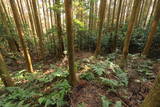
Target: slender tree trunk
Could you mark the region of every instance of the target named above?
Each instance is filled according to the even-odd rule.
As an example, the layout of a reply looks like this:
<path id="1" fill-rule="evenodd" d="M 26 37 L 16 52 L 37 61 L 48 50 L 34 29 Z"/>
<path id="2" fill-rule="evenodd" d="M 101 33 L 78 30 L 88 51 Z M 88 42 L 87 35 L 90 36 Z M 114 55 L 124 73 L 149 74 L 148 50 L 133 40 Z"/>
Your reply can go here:
<path id="1" fill-rule="evenodd" d="M 145 18 L 143 27 L 145 28 L 146 24 L 147 24 L 147 20 L 149 15 L 150 9 L 152 2 L 152 0 L 150 0 L 149 3 L 146 16 Z"/>
<path id="2" fill-rule="evenodd" d="M 43 26 L 42 22 L 41 13 L 40 4 L 38 0 L 36 2 L 37 6 L 38 18 L 39 18 L 40 28 L 42 31 L 42 40 L 43 38 Z M 44 45 L 44 44 L 43 43 L 43 45 Z M 44 47 L 43 46 L 43 48 L 44 48 Z"/>
<path id="3" fill-rule="evenodd" d="M 64 50 L 64 45 L 62 36 L 62 32 L 61 21 L 61 12 L 60 11 L 58 12 L 57 10 L 56 14 L 57 24 L 58 35 L 59 45 L 59 51 L 60 53 L 58 54 L 62 55 Z M 56 4 L 59 5 L 60 5 L 60 0 L 56 0 Z"/>
<path id="4" fill-rule="evenodd" d="M 50 26 L 50 22 L 48 21 L 50 21 L 49 17 L 49 13 L 48 9 L 47 0 L 43 1 L 45 2 L 46 10 L 46 17 L 48 18 L 47 21 L 48 29 L 52 28 Z"/>
<path id="5" fill-rule="evenodd" d="M 108 15 L 108 22 L 107 20 L 108 24 L 108 27 L 110 27 L 110 15 L 111 11 L 110 13 L 111 9 L 111 4 L 112 0 L 109 0 L 109 4 Z"/>
<path id="6" fill-rule="evenodd" d="M 43 15 L 45 17 L 43 18 L 45 25 L 45 31 L 47 32 L 48 27 L 47 26 L 46 16 L 45 7 L 45 3 L 44 5 L 45 1 L 43 0 L 42 0 L 43 11 Z"/>
<path id="7" fill-rule="evenodd" d="M 132 12 L 130 21 L 128 27 L 127 33 L 124 41 L 123 54 L 123 60 L 126 60 L 128 55 L 129 46 L 131 38 L 131 34 L 133 29 L 136 18 L 136 13 L 140 12 L 139 11 L 138 8 L 141 3 L 141 0 L 134 0 L 134 3 Z"/>
<path id="8" fill-rule="evenodd" d="M 20 1 L 19 0 L 15 1 L 17 2 L 18 9 L 20 14 L 20 17 L 22 22 L 20 23 L 24 24 L 25 22 L 22 10 L 21 11 Z"/>
<path id="9" fill-rule="evenodd" d="M 36 27 L 35 26 L 37 34 L 37 35 L 39 39 L 39 44 L 41 53 L 41 57 L 44 57 L 44 50 L 45 52 L 44 48 L 43 37 L 42 39 L 43 35 L 41 27 L 40 22 L 38 15 L 37 7 L 36 2 L 36 0 L 32 0 L 33 8 L 34 13 L 33 11 L 34 15 L 34 19 Z"/>
<path id="10" fill-rule="evenodd" d="M 15 0 L 10 0 L 10 3 L 14 18 L 16 25 L 16 26 L 20 40 L 20 44 L 21 43 L 25 58 L 28 72 L 33 72 L 32 62 L 30 56 L 30 55 L 25 44 L 24 37 L 23 39 L 24 35 L 24 32 L 23 32 L 21 24 L 19 20 L 20 16 L 19 15 L 18 10 L 16 6 Z"/>
<path id="11" fill-rule="evenodd" d="M 115 36 L 114 37 L 113 44 L 112 48 L 114 52 L 116 48 L 116 46 L 117 42 L 116 44 L 117 40 L 117 36 L 119 25 L 119 19 L 120 21 L 119 17 L 120 19 L 120 15 L 122 4 L 122 0 L 120 0 L 119 3 L 117 16 L 116 27 Z"/>
<path id="12" fill-rule="evenodd" d="M 125 3 L 125 0 L 123 0 L 122 3 L 122 7 L 121 11 L 122 9 L 120 16 L 120 26 L 124 25 L 123 24 L 123 19 L 124 11 L 125 5 L 124 7 Z"/>
<path id="13" fill-rule="evenodd" d="M 95 2 L 94 9 L 95 16 L 94 19 L 94 30 L 97 30 L 97 23 L 98 11 L 98 2 Z"/>
<path id="14" fill-rule="evenodd" d="M 1 3 L 5 13 L 7 17 L 7 19 L 9 22 L 10 24 L 11 22 L 9 16 L 9 11 L 8 13 L 5 5 L 3 1 L 4 0 L 1 0 Z"/>
<path id="15" fill-rule="evenodd" d="M 125 24 L 125 17 L 127 5 L 127 0 L 125 0 L 123 13 L 122 20 L 122 25 Z"/>
<path id="16" fill-rule="evenodd" d="M 23 4 L 24 2 L 24 0 L 22 1 L 20 1 L 20 9 L 21 9 L 24 20 L 24 23 L 27 24 L 27 20 L 25 16 Z"/>
<path id="17" fill-rule="evenodd" d="M 10 87 L 14 86 L 14 83 L 9 74 L 8 70 L 7 69 L 7 65 L 6 65 L 2 55 L 0 51 L 0 75 L 1 79 L 5 86 L 6 87 Z"/>
<path id="18" fill-rule="evenodd" d="M 74 86 L 77 84 L 77 80 L 74 67 L 74 41 L 73 34 L 72 19 L 72 0 L 64 0 L 65 7 L 66 19 L 67 34 L 68 43 L 67 47 L 68 45 L 68 56 L 69 54 L 68 58 L 69 60 L 68 59 L 69 63 L 70 78 L 71 85 Z"/>
<path id="19" fill-rule="evenodd" d="M 116 4 L 117 0 L 114 0 L 114 5 L 112 17 L 112 25 L 111 23 L 112 27 L 112 31 L 114 28 L 114 24 L 115 14 Z"/>
<path id="20" fill-rule="evenodd" d="M 102 33 L 103 21 L 104 23 L 105 16 L 106 2 L 106 0 L 101 0 L 100 5 L 100 6 L 99 10 L 100 8 L 99 13 L 99 28 L 98 37 L 96 43 L 95 57 L 96 56 L 98 56 L 100 52 L 101 45 Z"/>
<path id="21" fill-rule="evenodd" d="M 30 6 L 28 0 L 25 0 L 26 2 L 27 7 L 28 11 L 29 18 L 32 31 L 32 35 L 35 36 L 36 35 L 35 32 L 34 21 L 33 23 L 34 19 L 33 21 L 34 17 L 33 19 L 32 14 Z"/>
<path id="22" fill-rule="evenodd" d="M 93 22 L 94 10 L 94 1 L 92 0 L 90 2 L 90 7 L 89 20 L 89 30 L 93 31 L 91 30 L 93 30 Z"/>
<path id="23" fill-rule="evenodd" d="M 134 0 L 131 0 L 129 3 L 129 5 L 127 13 L 127 17 L 126 18 L 127 22 L 129 22 L 131 10 L 132 10 L 132 5 Z"/>
<path id="24" fill-rule="evenodd" d="M 156 33 L 158 24 L 160 17 L 160 1 L 158 1 L 156 8 L 155 16 L 154 17 L 151 27 L 151 31 L 149 33 L 147 41 L 143 51 L 142 54 L 147 56 L 149 53 L 149 51 L 151 47 L 153 40 L 153 38 Z"/>
<path id="25" fill-rule="evenodd" d="M 11 33 L 8 25 L 8 20 L 6 19 L 8 19 L 6 14 L 1 4 L 0 2 L 0 18 L 3 20 L 1 20 L 3 24 L 3 27 L 7 35 L 10 35 L 10 37 L 7 37 L 6 39 L 10 48 L 11 51 L 14 52 L 19 51 L 19 49 L 16 45 L 16 41 L 12 36 L 11 38 Z"/>
<path id="26" fill-rule="evenodd" d="M 149 20 L 149 24 L 150 23 L 154 14 L 156 5 L 157 4 L 157 0 L 154 0 L 154 3 L 152 9 L 151 15 Z"/>
<path id="27" fill-rule="evenodd" d="M 140 25 L 142 20 L 143 12 L 144 8 L 145 0 L 142 0 L 142 2 L 139 15 L 137 23 L 139 27 Z"/>

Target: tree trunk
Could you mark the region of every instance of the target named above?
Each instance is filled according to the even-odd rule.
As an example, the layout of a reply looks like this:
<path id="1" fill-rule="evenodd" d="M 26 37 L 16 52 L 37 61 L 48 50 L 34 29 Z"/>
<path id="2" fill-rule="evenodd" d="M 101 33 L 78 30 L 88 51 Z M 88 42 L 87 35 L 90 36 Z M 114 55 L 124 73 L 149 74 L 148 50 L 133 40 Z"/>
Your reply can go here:
<path id="1" fill-rule="evenodd" d="M 158 1 L 156 8 L 156 10 L 155 14 L 151 27 L 151 31 L 149 33 L 147 41 L 144 49 L 142 53 L 142 54 L 147 56 L 151 47 L 153 40 L 153 38 L 156 33 L 158 24 L 160 17 L 160 1 Z"/>
<path id="2" fill-rule="evenodd" d="M 34 15 L 34 19 L 36 27 L 35 26 L 37 34 L 37 35 L 39 39 L 39 44 L 41 53 L 41 57 L 45 56 L 44 55 L 44 51 L 46 50 L 44 50 L 43 37 L 42 39 L 43 36 L 41 27 L 38 15 L 37 7 L 36 2 L 36 0 L 32 0 L 33 8 L 34 13 L 33 11 Z"/>
<path id="3" fill-rule="evenodd" d="M 108 15 L 108 20 L 107 18 L 108 22 L 107 20 L 108 24 L 108 29 L 110 26 L 110 19 L 111 7 L 111 1 L 113 0 L 109 0 L 109 4 Z"/>
<path id="4" fill-rule="evenodd" d="M 93 28 L 93 23 L 94 11 L 94 1 L 92 0 L 90 2 L 90 6 L 89 19 L 89 30 L 91 30 L 92 32 Z"/>
<path id="5" fill-rule="evenodd" d="M 148 95 L 146 97 L 143 103 L 141 103 L 143 104 L 139 106 L 142 107 L 159 107 L 160 105 L 160 95 L 159 97 L 160 93 L 160 74 L 158 74 L 157 79 L 156 78 L 155 83 L 153 87 L 150 91 Z"/>
<path id="6" fill-rule="evenodd" d="M 14 86 L 14 83 L 11 78 L 7 69 L 7 67 L 4 60 L 2 55 L 0 51 L 0 76 L 2 81 L 6 87 L 10 87 Z"/>
<path id="7" fill-rule="evenodd" d="M 0 16 L 2 20 L 0 21 L 2 21 L 4 30 L 9 37 L 7 37 L 6 39 L 8 43 L 10 50 L 13 52 L 19 51 L 19 49 L 16 45 L 16 41 L 12 36 L 9 28 L 7 19 L 8 19 L 6 14 L 4 10 L 6 9 L 3 9 L 2 5 L 0 3 Z M 9 36 L 9 35 L 10 35 L 11 36 Z"/>
<path id="8" fill-rule="evenodd" d="M 117 42 L 116 44 L 117 40 L 117 36 L 119 25 L 119 19 L 120 21 L 119 17 L 120 19 L 120 15 L 122 4 L 122 0 L 120 0 L 119 3 L 117 16 L 116 27 L 115 36 L 114 37 L 112 49 L 114 52 L 116 48 L 116 46 Z"/>
<path id="9" fill-rule="evenodd" d="M 69 64 L 70 78 L 71 85 L 74 86 L 77 84 L 77 80 L 74 67 L 74 40 L 73 35 L 72 20 L 72 0 L 64 0 L 65 7 L 66 19 L 67 35 L 68 43 L 67 47 L 68 45 L 68 56 L 69 54 L 68 58 Z"/>
<path id="10" fill-rule="evenodd" d="M 152 2 L 152 0 L 150 0 L 147 11 L 146 16 L 145 18 L 143 28 L 144 26 L 144 29 L 147 24 L 147 20 L 149 15 L 150 9 Z"/>
<path id="11" fill-rule="evenodd" d="M 114 28 L 114 24 L 115 14 L 116 4 L 117 0 L 114 0 L 114 5 L 112 17 L 112 25 L 111 29 L 113 30 Z"/>
<path id="12" fill-rule="evenodd" d="M 100 52 L 101 44 L 102 34 L 102 30 L 103 24 L 105 17 L 106 1 L 107 0 L 101 0 L 100 5 L 100 7 L 99 10 L 100 8 L 99 13 L 99 30 L 98 37 L 96 42 L 96 46 L 95 55 L 96 57 Z"/>
<path id="13" fill-rule="evenodd" d="M 150 23 L 154 14 L 156 5 L 157 5 L 157 0 L 154 0 L 154 3 L 152 9 L 151 15 L 149 20 L 149 24 Z"/>
<path id="14" fill-rule="evenodd" d="M 64 50 L 64 45 L 62 36 L 62 32 L 61 21 L 61 12 L 60 11 L 56 11 L 56 15 L 57 23 L 56 22 L 57 26 L 58 33 L 59 47 L 59 55 L 62 55 Z M 56 0 L 56 4 L 59 5 L 60 5 L 60 0 Z"/>
<path id="15" fill-rule="evenodd" d="M 127 59 L 129 46 L 131 38 L 131 34 L 133 29 L 136 18 L 136 13 L 140 12 L 139 11 L 138 8 L 141 3 L 141 0 L 134 0 L 134 3 L 132 12 L 130 21 L 128 27 L 127 33 L 124 41 L 123 52 L 123 58 L 124 60 Z"/>
<path id="16" fill-rule="evenodd" d="M 23 39 L 24 35 L 24 32 L 23 32 L 21 24 L 19 20 L 20 16 L 19 15 L 18 10 L 16 6 L 15 0 L 10 0 L 10 3 L 14 18 L 16 25 L 16 26 L 20 40 L 20 44 L 21 43 L 25 58 L 28 72 L 33 72 L 32 62 L 30 56 L 30 55 L 25 44 L 24 37 Z"/>

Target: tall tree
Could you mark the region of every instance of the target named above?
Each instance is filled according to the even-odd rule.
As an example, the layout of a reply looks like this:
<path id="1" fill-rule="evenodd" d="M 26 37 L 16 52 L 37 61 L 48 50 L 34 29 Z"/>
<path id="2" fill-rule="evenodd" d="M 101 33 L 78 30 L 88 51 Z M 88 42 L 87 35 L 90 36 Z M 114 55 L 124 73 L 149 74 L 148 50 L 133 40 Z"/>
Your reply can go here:
<path id="1" fill-rule="evenodd" d="M 66 18 L 66 22 L 67 36 L 68 42 L 67 40 L 68 45 L 67 43 L 68 49 L 68 56 L 69 54 L 68 58 L 69 64 L 70 78 L 71 85 L 74 86 L 77 84 L 77 80 L 74 67 L 74 39 L 73 34 L 72 19 L 72 0 L 64 0 L 65 8 Z"/>
<path id="2" fill-rule="evenodd" d="M 109 4 L 108 13 L 108 19 L 107 17 L 108 26 L 110 26 L 110 18 L 111 8 L 111 4 L 112 0 L 109 0 Z"/>
<path id="3" fill-rule="evenodd" d="M 136 18 L 136 14 L 139 12 L 138 7 L 140 6 L 141 2 L 141 0 L 134 0 L 134 3 L 132 12 L 130 20 L 128 27 L 127 33 L 124 41 L 123 52 L 123 60 L 127 58 L 128 54 L 129 46 L 131 38 L 131 36 L 134 25 Z"/>
<path id="4" fill-rule="evenodd" d="M 34 20 L 31 10 L 31 6 L 29 4 L 28 0 L 25 0 L 26 5 L 27 7 L 29 18 L 30 24 L 32 31 L 32 35 L 35 36 L 35 30 L 34 22 L 33 18 Z"/>
<path id="5" fill-rule="evenodd" d="M 7 69 L 7 65 L 6 65 L 2 55 L 0 51 L 0 76 L 2 81 L 6 87 L 10 87 L 14 86 L 14 83 L 9 74 L 8 70 Z"/>
<path id="6" fill-rule="evenodd" d="M 140 26 L 143 19 L 142 20 L 143 16 L 144 13 L 143 13 L 145 5 L 145 0 L 142 0 L 142 2 L 139 15 L 137 23 L 139 27 Z"/>
<path id="7" fill-rule="evenodd" d="M 48 27 L 47 29 L 48 25 L 47 27 L 47 23 L 46 19 L 47 21 L 46 17 L 45 4 L 44 5 L 45 1 L 43 0 L 42 1 L 43 13 L 44 18 L 43 18 L 45 25 L 45 31 L 47 32 Z"/>
<path id="8" fill-rule="evenodd" d="M 145 16 L 143 27 L 145 27 L 147 23 L 148 19 L 147 21 L 149 14 L 152 2 L 152 0 L 149 0 L 149 4 L 147 9 L 146 18 Z"/>
<path id="9" fill-rule="evenodd" d="M 38 15 L 37 7 L 36 0 L 32 0 L 33 9 L 34 13 L 33 11 L 35 24 L 36 28 L 35 26 L 36 30 L 36 32 L 39 39 L 39 44 L 41 53 L 41 57 L 45 56 L 44 55 L 44 50 L 45 52 L 44 48 L 43 37 L 42 39 L 43 35 L 40 22 Z"/>
<path id="10" fill-rule="evenodd" d="M 24 32 L 23 32 L 21 24 L 19 20 L 20 18 L 17 7 L 16 6 L 15 0 L 10 0 L 10 3 L 14 18 L 16 26 L 20 40 L 20 44 L 21 43 L 25 58 L 28 72 L 33 72 L 32 62 L 30 56 L 30 55 L 25 44 L 24 37 Z"/>
<path id="11" fill-rule="evenodd" d="M 113 47 L 112 48 L 114 52 L 116 48 L 116 46 L 117 42 L 116 44 L 117 40 L 117 36 L 119 25 L 120 18 L 119 20 L 120 16 L 120 15 L 122 4 L 122 0 L 120 0 L 119 3 L 117 16 L 116 27 L 115 35 L 114 38 L 113 43 Z"/>
<path id="12" fill-rule="evenodd" d="M 89 30 L 91 30 L 92 32 L 93 28 L 93 23 L 94 11 L 94 0 L 90 0 L 90 6 L 89 19 Z"/>
<path id="13" fill-rule="evenodd" d="M 25 20 L 23 12 L 21 7 L 20 2 L 19 0 L 15 1 L 17 2 L 18 10 L 19 10 L 20 16 L 22 22 L 20 23 L 25 24 Z"/>
<path id="14" fill-rule="evenodd" d="M 7 18 L 7 13 L 5 13 L 5 9 L 3 8 L 6 8 L 2 6 L 0 2 L 0 16 L 2 23 L 2 27 L 3 25 L 4 30 L 7 35 L 6 39 L 8 43 L 10 50 L 13 52 L 19 51 L 19 46 L 17 42 L 14 37 L 12 37 L 10 30 L 8 25 L 10 21 L 7 20 L 10 18 Z"/>
<path id="15" fill-rule="evenodd" d="M 153 38 L 156 33 L 158 24 L 160 17 L 160 1 L 157 2 L 156 10 L 153 21 L 151 26 L 151 30 L 148 35 L 148 38 L 146 44 L 142 53 L 144 55 L 148 55 L 150 49 L 153 41 Z"/>
<path id="16" fill-rule="evenodd" d="M 113 29 L 114 26 L 114 22 L 115 16 L 116 4 L 117 0 L 114 0 L 114 4 L 112 17 L 112 22 L 111 24 L 112 28 L 113 31 L 114 27 Z"/>
<path id="17" fill-rule="evenodd" d="M 56 22 L 57 26 L 58 33 L 59 47 L 59 54 L 62 55 L 64 50 L 64 45 L 62 36 L 62 32 L 61 21 L 61 10 L 58 9 L 58 11 L 56 11 L 56 15 L 57 23 Z M 60 0 L 54 0 L 57 2 L 55 2 L 57 6 L 60 6 Z"/>
<path id="18" fill-rule="evenodd" d="M 105 11 L 107 2 L 106 4 L 106 0 L 101 0 L 99 10 L 100 8 L 99 13 L 99 26 L 98 37 L 96 42 L 96 46 L 95 55 L 96 56 L 100 53 L 101 43 L 102 35 L 102 31 L 103 23 L 105 18 L 105 14 L 106 12 Z"/>
<path id="19" fill-rule="evenodd" d="M 150 23 L 154 14 L 156 5 L 157 5 L 157 0 L 154 0 L 153 3 L 153 5 L 150 17 L 149 22 Z"/>

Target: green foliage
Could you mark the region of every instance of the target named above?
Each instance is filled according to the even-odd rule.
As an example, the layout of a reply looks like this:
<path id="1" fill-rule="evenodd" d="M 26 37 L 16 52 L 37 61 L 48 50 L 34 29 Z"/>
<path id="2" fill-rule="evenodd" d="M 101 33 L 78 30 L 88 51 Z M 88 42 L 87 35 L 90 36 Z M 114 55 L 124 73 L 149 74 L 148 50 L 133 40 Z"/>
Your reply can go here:
<path id="1" fill-rule="evenodd" d="M 110 87 L 115 88 L 119 86 L 118 81 L 117 80 L 113 80 L 101 77 L 100 78 L 101 82 L 106 85 L 108 86 L 112 86 Z"/>
<path id="2" fill-rule="evenodd" d="M 93 73 L 91 72 L 87 72 L 80 75 L 81 80 L 82 79 L 88 80 L 88 81 L 96 79 L 95 78 L 95 77 Z"/>
<path id="3" fill-rule="evenodd" d="M 102 103 L 102 107 L 109 107 L 109 106 L 112 102 L 107 99 L 106 96 L 102 96 L 101 99 Z"/>
<path id="4" fill-rule="evenodd" d="M 38 73 L 25 75 L 26 79 L 32 81 L 36 81 L 42 83 L 47 83 L 52 81 L 56 78 L 62 78 L 60 79 L 65 78 L 70 74 L 66 71 L 62 71 L 64 70 L 60 68 L 58 68 L 54 70 L 57 70 L 54 72 L 52 72 L 48 75 L 44 75 L 40 78 L 38 77 L 42 74 L 40 73 Z"/>
<path id="5" fill-rule="evenodd" d="M 121 101 L 117 101 L 115 105 L 115 107 L 122 107 L 122 102 Z"/>
<path id="6" fill-rule="evenodd" d="M 111 106 L 109 105 L 113 103 L 105 97 L 107 96 L 101 96 L 102 106 L 103 107 L 109 107 Z M 116 101 L 116 104 L 115 102 L 114 107 L 122 107 L 122 102 L 120 101 Z"/>
<path id="7" fill-rule="evenodd" d="M 95 73 L 96 74 L 99 76 L 100 76 L 105 73 L 105 67 L 107 66 L 103 65 L 103 63 L 98 63 L 94 65 L 90 65 L 90 66 Z"/>
<path id="8" fill-rule="evenodd" d="M 39 96 L 43 95 L 41 93 L 37 93 L 31 90 L 25 89 L 18 87 L 7 87 L 6 89 L 8 93 L 1 95 L 0 98 L 1 99 L 0 102 L 0 106 L 5 107 L 22 107 L 19 105 L 24 105 L 22 106 L 27 107 L 31 104 L 25 104 L 28 103 L 29 99 L 30 100 L 34 98 L 32 97 Z M 18 105 L 20 106 L 17 106 Z"/>
<path id="9" fill-rule="evenodd" d="M 96 44 L 96 32 L 91 32 L 87 30 L 78 30 L 76 33 L 75 44 L 76 42 L 77 48 L 79 48 L 80 50 L 89 51 L 87 50 L 94 51 L 95 50 Z"/>
<path id="10" fill-rule="evenodd" d="M 46 106 L 44 107 L 48 107 L 50 105 L 57 105 L 55 106 L 60 107 L 67 104 L 67 103 L 64 99 L 65 97 L 70 91 L 71 86 L 69 84 L 67 80 L 62 80 L 64 81 L 60 81 L 57 83 L 56 84 L 53 88 L 53 92 L 48 95 L 40 97 L 38 100 L 39 104 L 42 104 Z"/>

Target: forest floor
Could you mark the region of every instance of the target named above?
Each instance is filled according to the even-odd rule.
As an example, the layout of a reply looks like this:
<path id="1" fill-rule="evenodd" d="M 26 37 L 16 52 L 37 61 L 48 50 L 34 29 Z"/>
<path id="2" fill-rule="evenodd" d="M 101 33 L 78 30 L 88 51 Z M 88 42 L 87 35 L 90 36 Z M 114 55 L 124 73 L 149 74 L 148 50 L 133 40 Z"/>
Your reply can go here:
<path id="1" fill-rule="evenodd" d="M 67 66 L 68 62 L 66 57 L 60 61 L 54 62 L 51 57 L 45 61 L 39 61 L 33 60 L 35 72 L 31 74 L 26 72 L 24 62 L 22 58 L 12 58 L 10 57 L 6 59 L 7 63 L 12 74 L 12 77 L 16 83 L 15 87 L 4 88 L 1 82 L 0 84 L 0 106 L 7 107 L 21 107 L 23 104 L 23 107 L 48 107 L 53 105 L 57 107 L 61 106 L 80 107 L 138 107 L 139 103 L 140 105 L 148 93 L 153 84 L 157 74 L 160 69 L 160 61 L 156 60 L 148 59 L 143 57 L 138 54 L 128 56 L 127 66 L 124 71 L 117 65 L 120 64 L 120 55 L 116 54 L 110 54 L 106 56 L 99 56 L 98 58 L 94 58 L 92 53 L 86 52 L 76 53 L 76 58 L 75 68 L 77 76 L 79 80 L 79 84 L 72 89 L 67 80 L 68 76 L 68 68 Z"/>

